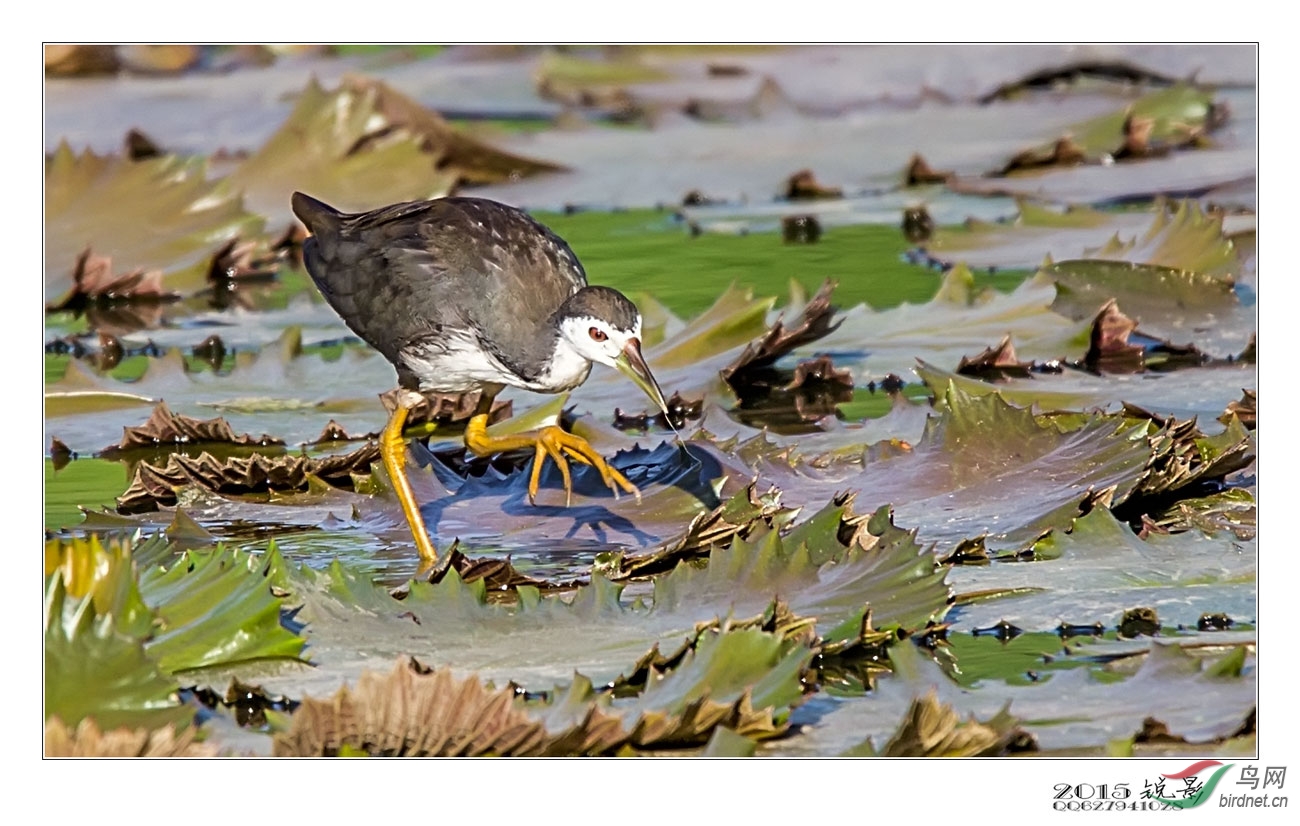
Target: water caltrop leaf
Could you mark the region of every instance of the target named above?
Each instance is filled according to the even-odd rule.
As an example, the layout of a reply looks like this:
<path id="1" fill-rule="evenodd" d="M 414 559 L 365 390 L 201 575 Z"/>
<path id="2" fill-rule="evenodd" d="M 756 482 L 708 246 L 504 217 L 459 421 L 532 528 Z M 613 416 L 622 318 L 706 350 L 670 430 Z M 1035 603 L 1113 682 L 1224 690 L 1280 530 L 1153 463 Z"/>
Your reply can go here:
<path id="1" fill-rule="evenodd" d="M 342 687 L 328 701 L 306 697 L 294 713 L 289 730 L 274 735 L 275 756 L 337 756 L 351 751 L 376 756 L 535 756 L 541 754 L 547 738 L 544 726 L 516 706 L 514 690 L 486 688 L 476 677 L 458 678 L 447 668 L 432 671 L 411 660 L 399 662 L 389 674 L 361 673 L 355 688 Z"/>
<path id="2" fill-rule="evenodd" d="M 632 732 L 631 740 L 636 746 L 687 745 L 702 742 L 715 725 L 724 725 L 741 735 L 764 738 L 784 732 L 790 709 L 802 700 L 801 675 L 813 657 L 813 650 L 757 629 L 708 631 L 686 655 L 683 662 L 665 675 L 652 677 L 641 695 L 625 703 L 614 702 L 613 710 L 620 711 Z"/>
<path id="3" fill-rule="evenodd" d="M 193 726 L 186 726 L 178 731 L 170 727 L 153 729 L 124 727 L 102 730 L 93 718 L 83 718 L 79 724 L 70 728 L 57 715 L 47 719 L 44 732 L 44 758 L 65 757 L 79 758 L 88 757 L 212 757 L 218 754 L 217 747 L 197 740 L 199 730 Z"/>
<path id="4" fill-rule="evenodd" d="M 1060 212 L 1020 199 L 1017 217 L 1008 223 L 969 222 L 961 229 L 938 229 L 925 247 L 932 256 L 946 263 L 965 263 L 971 266 L 1038 267 L 1047 258 L 1058 260 L 1105 260 L 1152 265 L 1216 276 L 1220 279 L 1238 269 L 1236 243 L 1223 229 L 1223 215 L 1205 212 L 1196 200 L 1182 200 L 1172 204 L 1159 199 L 1151 211 L 1105 212 L 1077 206 Z"/>
<path id="5" fill-rule="evenodd" d="M 168 725 L 188 723 L 193 717 L 193 709 L 179 703 L 176 680 L 167 676 L 147 654 L 140 637 L 120 631 L 113 614 L 97 611 L 94 599 L 69 597 L 62 570 L 47 578 L 45 604 L 44 678 L 45 682 L 44 707 L 47 720 L 56 716 L 67 725 L 73 726 L 92 716 L 103 729 L 122 727 L 152 730 Z"/>
<path id="6" fill-rule="evenodd" d="M 306 640 L 281 625 L 281 599 L 272 595 L 270 586 L 283 563 L 273 548 L 268 558 L 221 548 L 213 551 L 187 551 L 175 559 L 169 567 L 151 566 L 140 571 L 141 594 L 157 613 L 159 626 L 146 648 L 164 669 L 174 672 L 262 659 L 298 659 Z"/>
<path id="7" fill-rule="evenodd" d="M 1170 733 L 1193 743 L 1215 743 L 1245 728 L 1254 711 L 1256 682 L 1252 653 L 1245 653 L 1246 666 L 1238 673 L 1183 650 L 1178 644 L 1152 642 L 1134 674 L 1111 670 L 1102 677 L 1085 668 L 1052 671 L 1026 686 L 985 679 L 973 687 L 959 686 L 923 650 L 911 645 L 897 645 L 888 650 L 892 672 L 880 678 L 869 695 L 845 699 L 800 733 L 771 746 L 773 754 L 826 754 L 865 747 L 864 737 L 881 744 L 897 732 L 896 721 L 903 719 L 917 699 L 930 694 L 957 715 L 972 716 L 992 726 L 995 719 L 1012 720 L 1037 742 L 1040 752 L 1061 749 L 1103 749 L 1113 740 L 1137 736 L 1149 716 L 1163 723 Z M 1234 661 L 1243 655 L 1233 652 L 1219 659 Z"/>
<path id="8" fill-rule="evenodd" d="M 165 156 L 136 162 L 117 156 L 101 157 L 88 150 L 78 156 L 63 142 L 45 165 L 45 291 L 47 306 L 59 307 L 75 296 L 189 295 L 206 285 L 207 261 L 227 241 L 261 231 L 263 219 L 245 210 L 238 192 L 224 182 L 209 180 L 204 161 Z"/>
<path id="9" fill-rule="evenodd" d="M 1178 83 L 1168 88 L 1148 93 L 1119 110 L 1078 124 L 1065 130 L 1068 137 L 1018 155 L 1008 163 L 1005 173 L 1029 170 L 1046 166 L 1096 162 L 1105 157 L 1138 156 L 1191 145 L 1208 131 L 1218 126 L 1223 117 L 1222 110 L 1214 106 L 1213 93 L 1187 83 Z"/>
<path id="10" fill-rule="evenodd" d="M 654 580 L 654 611 L 680 610 L 690 604 L 727 605 L 740 617 L 763 610 L 777 594 L 796 615 L 817 618 L 818 629 L 827 630 L 861 614 L 869 606 L 877 626 L 898 625 L 912 632 L 944 616 L 950 593 L 944 581 L 944 570 L 915 541 L 914 533 L 894 528 L 886 508 L 869 517 L 851 514 L 852 495 L 833 501 L 783 537 L 780 532 L 760 527 L 745 538 L 738 536 L 726 547 L 712 549 L 707 567 L 682 561 L 672 572 Z"/>
<path id="11" fill-rule="evenodd" d="M 635 700 L 610 705 L 609 696 L 593 692 L 591 682 L 580 676 L 568 687 L 556 688 L 554 700 L 541 706 L 518 702 L 513 688 L 489 689 L 475 676 L 457 678 L 449 668 L 431 670 L 412 660 L 399 662 L 390 674 L 361 673 L 354 690 L 344 686 L 325 702 L 307 697 L 294 714 L 289 729 L 274 738 L 277 756 L 331 756 L 350 752 L 386 756 L 522 756 L 614 753 L 627 746 L 649 749 L 703 745 L 717 727 L 724 726 L 741 738 L 774 736 L 784 731 L 790 708 L 802 699 L 800 676 L 814 652 L 758 630 L 725 630 L 706 635 L 672 672 L 653 676 L 645 691 Z"/>
<path id="12" fill-rule="evenodd" d="M 438 197 L 450 193 L 456 175 L 436 169 L 433 158 L 422 150 L 420 138 L 405 131 L 366 139 L 384 123 L 376 108 L 376 91 L 357 93 L 344 88 L 327 93 L 313 78 L 300 94 L 290 117 L 256 152 L 233 170 L 227 180 L 231 186 L 244 191 L 249 206 L 277 221 L 290 219 L 290 195 L 296 190 L 303 190 L 345 211 L 360 211 L 402 201 Z"/>
<path id="13" fill-rule="evenodd" d="M 1025 629 L 1050 629 L 1064 623 L 1082 626 L 1098 622 L 1112 628 L 1127 607 L 1161 604 L 1161 623 L 1194 628 L 1201 613 L 1229 610 L 1234 616 L 1253 616 L 1257 586 L 1256 543 L 1240 539 L 1226 530 L 1209 536 L 1197 531 L 1140 538 L 1129 525 L 1119 521 L 1108 508 L 1098 507 L 1074 521 L 1069 531 L 1054 531 L 1033 545 L 1034 560 L 957 566 L 948 577 L 959 594 L 1000 589 L 1012 594 L 996 600 L 963 607 L 958 613 L 961 628 L 987 627 L 1003 619 Z"/>
<path id="14" fill-rule="evenodd" d="M 1238 302 L 1230 281 L 1206 274 L 1156 265 L 1083 259 L 1064 261 L 1046 267 L 1040 271 L 1058 285 L 1058 298 L 1054 306 L 1064 313 L 1079 317 L 1089 314 L 1107 302 L 1116 300 L 1130 313 L 1150 322 L 1171 319 L 1185 319 L 1195 323 L 1211 322 L 1237 306 Z"/>
<path id="15" fill-rule="evenodd" d="M 914 700 L 898 729 L 878 753 L 873 749 L 869 740 L 861 746 L 846 751 L 842 756 L 916 757 L 979 757 L 1004 755 L 1013 743 L 1023 742 L 1027 736 L 1010 716 L 1002 713 L 982 723 L 972 717 L 963 720 L 955 709 L 937 699 L 936 692 L 930 691 Z"/>
<path id="16" fill-rule="evenodd" d="M 1048 529 L 1067 527 L 1091 491 L 1113 490 L 1117 501 L 1134 490 L 1146 470 L 1153 451 L 1145 440 L 1146 426 L 1120 416 L 1088 415 L 1068 428 L 1007 403 L 999 394 L 973 395 L 954 383 L 936 397 L 937 415 L 930 417 L 922 438 L 907 451 L 883 457 L 810 464 L 806 459 L 792 467 L 764 461 L 758 469 L 791 496 L 797 491 L 804 497 L 847 489 L 859 490 L 858 501 L 864 510 L 890 504 L 899 523 L 917 525 L 919 540 L 952 543 L 983 535 L 990 548 L 1022 549 Z M 936 510 L 945 513 L 942 522 L 932 518 Z"/>

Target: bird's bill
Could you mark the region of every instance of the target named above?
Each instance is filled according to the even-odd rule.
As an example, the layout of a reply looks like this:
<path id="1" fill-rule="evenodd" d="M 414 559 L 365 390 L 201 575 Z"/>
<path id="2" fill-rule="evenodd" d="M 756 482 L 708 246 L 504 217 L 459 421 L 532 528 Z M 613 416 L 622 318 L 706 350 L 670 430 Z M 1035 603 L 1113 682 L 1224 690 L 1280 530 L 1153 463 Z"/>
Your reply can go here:
<path id="1" fill-rule="evenodd" d="M 631 338 L 614 362 L 616 368 L 630 379 L 657 404 L 667 417 L 668 407 L 661 391 L 642 355 L 639 338 Z"/>

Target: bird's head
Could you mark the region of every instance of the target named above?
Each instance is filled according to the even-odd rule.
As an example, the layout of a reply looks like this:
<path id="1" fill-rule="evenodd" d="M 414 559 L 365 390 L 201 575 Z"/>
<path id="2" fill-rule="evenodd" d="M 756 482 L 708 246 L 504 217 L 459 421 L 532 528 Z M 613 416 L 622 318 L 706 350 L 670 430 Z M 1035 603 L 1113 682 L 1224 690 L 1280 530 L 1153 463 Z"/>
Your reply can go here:
<path id="1" fill-rule="evenodd" d="M 641 352 L 641 316 L 635 305 L 625 296 L 616 290 L 601 286 L 586 286 L 570 297 L 560 309 L 558 321 L 560 335 L 574 351 L 587 360 L 613 367 L 628 377 L 667 415 L 668 411 L 666 401 Z"/>

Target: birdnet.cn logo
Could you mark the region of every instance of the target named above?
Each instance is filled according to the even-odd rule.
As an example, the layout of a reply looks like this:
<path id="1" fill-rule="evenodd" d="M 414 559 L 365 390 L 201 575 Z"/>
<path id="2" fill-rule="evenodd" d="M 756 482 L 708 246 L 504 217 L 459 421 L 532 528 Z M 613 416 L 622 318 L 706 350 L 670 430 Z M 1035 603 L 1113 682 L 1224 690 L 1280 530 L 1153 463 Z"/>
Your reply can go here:
<path id="1" fill-rule="evenodd" d="M 1107 784 L 1059 783 L 1055 785 L 1053 808 L 1059 811 L 1088 811 L 1111 810 L 1150 811 L 1190 809 L 1208 804 L 1223 808 L 1285 808 L 1288 804 L 1287 796 L 1271 793 L 1284 787 L 1286 766 L 1266 766 L 1262 775 L 1260 766 L 1231 763 L 1227 764 L 1214 760 L 1201 760 L 1172 773 L 1163 773 L 1154 779 L 1144 781 L 1140 791 L 1126 783 Z"/>
<path id="2" fill-rule="evenodd" d="M 1273 766 L 1265 767 L 1262 785 L 1258 765 L 1225 764 L 1215 760 L 1203 760 L 1190 764 L 1179 772 L 1161 774 L 1156 780 L 1144 782 L 1143 797 L 1172 808 L 1187 809 L 1214 802 L 1221 808 L 1285 808 L 1288 802 L 1285 796 L 1266 793 L 1271 788 L 1280 789 L 1284 786 L 1286 767 Z"/>

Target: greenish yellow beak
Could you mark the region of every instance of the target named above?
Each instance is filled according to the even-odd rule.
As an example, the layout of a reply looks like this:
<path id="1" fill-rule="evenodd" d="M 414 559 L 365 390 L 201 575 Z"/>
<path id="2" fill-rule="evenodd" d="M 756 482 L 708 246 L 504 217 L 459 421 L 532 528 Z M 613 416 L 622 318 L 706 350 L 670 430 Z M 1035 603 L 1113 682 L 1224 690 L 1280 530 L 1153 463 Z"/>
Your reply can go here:
<path id="1" fill-rule="evenodd" d="M 634 337 L 629 339 L 622 352 L 615 360 L 615 365 L 618 370 L 630 379 L 668 416 L 667 404 L 661 391 L 642 355 L 639 338 Z"/>

